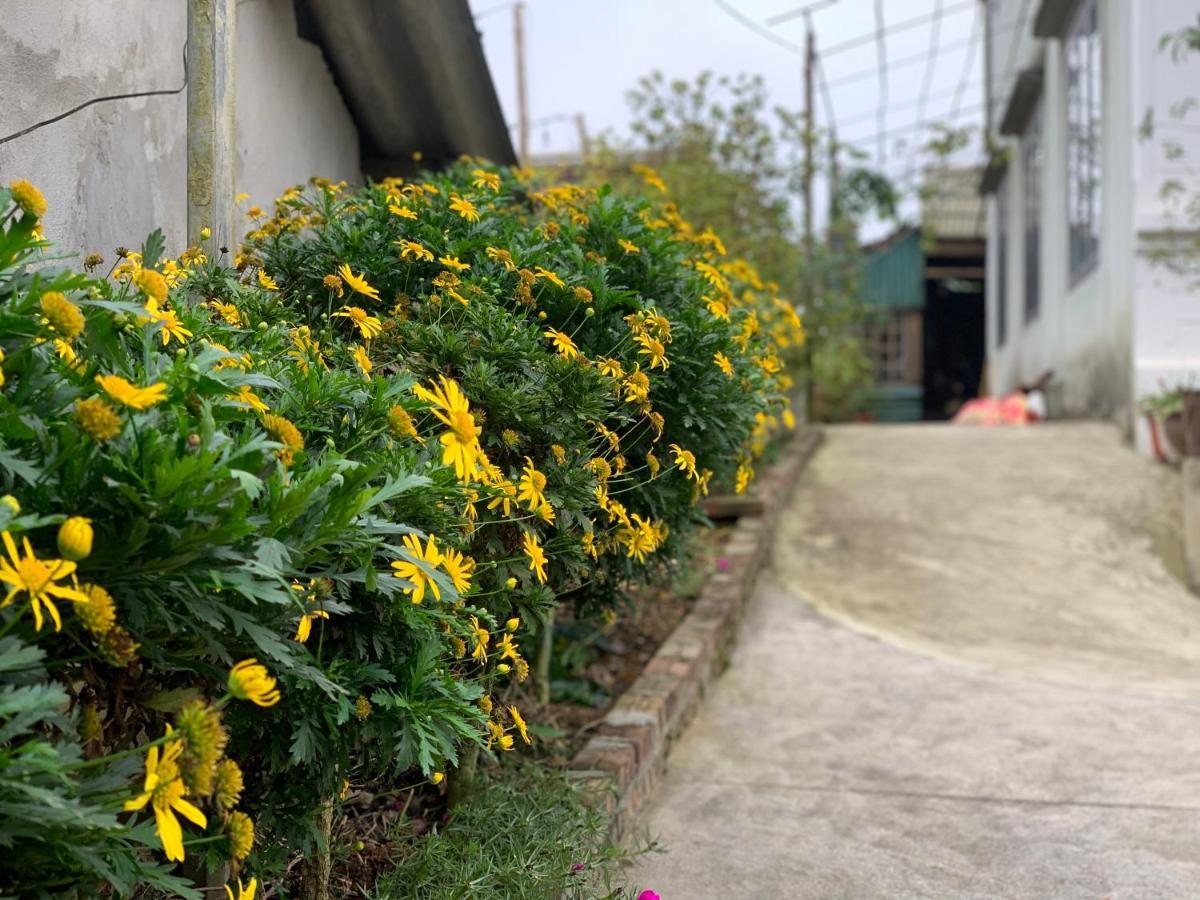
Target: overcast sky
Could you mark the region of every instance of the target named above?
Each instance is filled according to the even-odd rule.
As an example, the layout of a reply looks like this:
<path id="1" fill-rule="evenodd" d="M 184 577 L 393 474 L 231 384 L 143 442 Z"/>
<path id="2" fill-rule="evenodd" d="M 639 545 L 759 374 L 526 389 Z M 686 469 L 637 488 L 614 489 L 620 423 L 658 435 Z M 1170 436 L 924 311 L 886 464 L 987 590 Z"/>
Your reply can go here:
<path id="1" fill-rule="evenodd" d="M 525 24 L 530 120 L 548 120 L 531 129 L 532 152 L 571 150 L 579 146 L 572 115 L 583 112 L 590 132 L 625 132 L 629 118 L 624 94 L 639 78 L 657 67 L 670 78 L 691 78 L 707 68 L 719 74 L 762 74 L 772 103 L 797 109 L 803 104 L 802 56 L 778 45 L 735 20 L 713 0 L 525 0 Z M 912 144 L 919 112 L 924 119 L 944 119 L 958 106 L 957 125 L 981 122 L 983 53 L 980 33 L 972 40 L 976 17 L 983 13 L 979 0 L 882 0 L 884 28 L 893 29 L 918 18 L 926 21 L 886 34 L 884 50 L 888 63 L 882 130 L 877 116 L 885 88 L 878 76 L 879 47 L 874 39 L 877 0 L 834 0 L 813 13 L 818 49 L 831 49 L 821 60 L 841 141 L 858 144 L 879 160 L 878 132 L 886 131 L 884 169 L 895 178 L 911 170 L 912 151 L 897 147 L 898 140 Z M 496 0 L 470 0 L 499 96 L 510 125 L 517 121 L 512 8 Z M 788 0 L 725 0 L 748 19 L 760 24 L 799 5 Z M 804 44 L 804 19 L 797 18 L 769 29 L 784 41 Z M 828 126 L 826 108 L 818 95 L 817 125 Z M 837 52 L 837 45 L 858 39 L 863 43 Z M 942 15 L 935 33 L 934 17 L 940 8 Z"/>

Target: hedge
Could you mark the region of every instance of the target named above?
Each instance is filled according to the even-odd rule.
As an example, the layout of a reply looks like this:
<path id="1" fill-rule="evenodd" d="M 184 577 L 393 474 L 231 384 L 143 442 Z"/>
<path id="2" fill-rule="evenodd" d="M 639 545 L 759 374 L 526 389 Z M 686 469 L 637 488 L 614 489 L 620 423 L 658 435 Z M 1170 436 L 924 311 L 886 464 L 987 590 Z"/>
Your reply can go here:
<path id="1" fill-rule="evenodd" d="M 440 784 L 465 752 L 502 753 L 532 739 L 515 699 L 530 672 L 531 632 L 546 629 L 557 604 L 611 608 L 630 583 L 655 577 L 676 558 L 682 534 L 704 521 L 697 502 L 717 482 L 744 490 L 772 430 L 790 422 L 781 357 L 804 338 L 796 312 L 742 262 L 725 260 L 718 237 L 691 228 L 674 209 L 567 185 L 535 185 L 527 173 L 467 159 L 444 173 L 350 189 L 321 180 L 285 192 L 270 215 L 251 208 L 252 230 L 231 265 L 209 239 L 168 259 L 158 231 L 101 275 L 100 257 L 87 257 L 83 273 L 59 266 L 38 228 L 45 201 L 27 181 L 0 190 L 0 527 L 2 531 L 0 645 L 0 893 L 93 895 L 103 883 L 124 897 L 141 885 L 196 898 L 196 874 L 231 863 L 233 896 L 322 843 L 318 820 L 352 786 L 380 778 Z"/>

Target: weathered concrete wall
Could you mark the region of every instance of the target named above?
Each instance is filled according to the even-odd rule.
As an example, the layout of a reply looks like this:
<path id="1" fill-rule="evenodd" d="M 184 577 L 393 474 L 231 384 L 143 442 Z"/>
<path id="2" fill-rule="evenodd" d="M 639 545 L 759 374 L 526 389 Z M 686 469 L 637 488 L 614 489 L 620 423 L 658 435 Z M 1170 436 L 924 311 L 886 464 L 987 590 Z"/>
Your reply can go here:
<path id="1" fill-rule="evenodd" d="M 293 0 L 255 0 L 238 5 L 238 76 L 237 91 L 238 165 L 234 180 L 238 191 L 251 194 L 249 202 L 265 208 L 286 188 L 315 175 L 357 183 L 362 181 L 358 135 L 349 113 L 327 67 L 320 48 L 297 37 Z"/>
<path id="2" fill-rule="evenodd" d="M 110 259 L 115 245 L 136 246 L 155 226 L 165 229 L 169 249 L 179 250 L 186 237 L 186 96 L 178 95 L 112 101 L 94 105 L 64 120 L 0 146 L 0 181 L 26 177 L 42 189 L 49 202 L 45 233 L 72 254 L 98 251 Z M 43 0 L 4 0 L 0 35 L 0 137 L 98 96 L 182 86 L 186 33 L 185 0 L 76 0 L 46 4 Z M 237 5 L 236 111 L 238 154 L 235 185 L 264 207 L 284 188 L 314 175 L 360 181 L 358 136 L 318 47 L 298 38 L 291 0 L 250 0 Z"/>
<path id="3" fill-rule="evenodd" d="M 28 178 L 46 194 L 49 204 L 45 233 L 72 253 L 100 252 L 110 259 L 117 244 L 137 245 L 156 226 L 182 241 L 186 212 L 186 97 L 182 94 L 101 103 L 0 147 L 0 178 L 6 183 L 15 178 Z M 5 0 L 0 28 L 0 136 L 12 133 L 100 95 L 180 87 L 183 82 L 183 50 L 186 39 L 186 4 L 156 0 L 78 0 L 50 3 L 39 0 Z"/>

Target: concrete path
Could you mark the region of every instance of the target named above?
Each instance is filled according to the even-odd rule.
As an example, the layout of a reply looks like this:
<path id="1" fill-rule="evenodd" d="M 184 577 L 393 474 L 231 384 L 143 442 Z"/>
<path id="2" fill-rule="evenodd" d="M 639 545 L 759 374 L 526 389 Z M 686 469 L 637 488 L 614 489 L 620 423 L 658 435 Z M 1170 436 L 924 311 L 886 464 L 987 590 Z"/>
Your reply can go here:
<path id="1" fill-rule="evenodd" d="M 670 900 L 754 898 L 1200 898 L 1200 604 L 1168 570 L 1178 565 L 1176 481 L 1172 473 L 1134 456 L 1107 426 L 1062 424 L 1010 430 L 868 426 L 833 428 L 802 481 L 776 538 L 774 571 L 764 577 L 731 665 L 670 755 L 667 775 L 641 821 L 667 851 L 640 858 L 632 880 Z"/>

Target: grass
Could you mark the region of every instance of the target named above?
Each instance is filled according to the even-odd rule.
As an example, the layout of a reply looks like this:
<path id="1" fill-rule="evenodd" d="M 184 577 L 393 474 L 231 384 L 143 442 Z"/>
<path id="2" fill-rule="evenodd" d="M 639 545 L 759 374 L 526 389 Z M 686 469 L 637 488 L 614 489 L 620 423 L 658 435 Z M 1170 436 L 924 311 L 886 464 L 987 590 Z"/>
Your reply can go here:
<path id="1" fill-rule="evenodd" d="M 581 804 L 579 792 L 562 773 L 524 764 L 481 775 L 474 796 L 453 812 L 448 821 L 430 832 L 397 836 L 395 868 L 381 876 L 373 900 L 398 900 L 415 897 L 437 900 L 549 900 L 615 900 L 633 897 L 620 883 L 619 862 L 630 854 L 608 842 L 605 816 Z"/>

